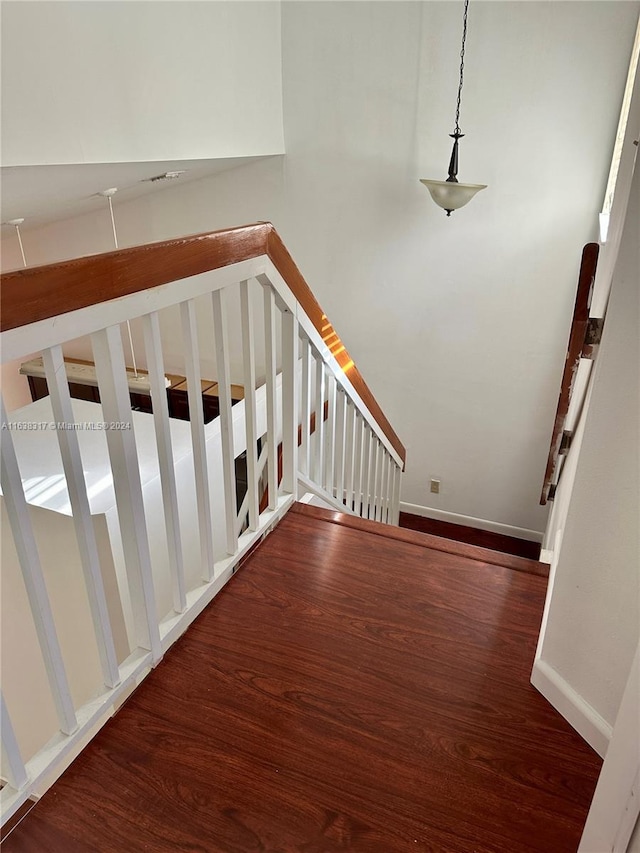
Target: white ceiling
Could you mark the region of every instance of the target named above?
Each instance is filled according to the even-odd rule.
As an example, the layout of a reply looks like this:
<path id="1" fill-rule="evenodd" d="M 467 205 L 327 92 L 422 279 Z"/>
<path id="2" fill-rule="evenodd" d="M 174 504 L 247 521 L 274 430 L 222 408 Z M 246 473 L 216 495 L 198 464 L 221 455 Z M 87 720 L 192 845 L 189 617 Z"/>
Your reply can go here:
<path id="1" fill-rule="evenodd" d="M 259 160 L 264 157 L 243 157 L 203 160 L 165 161 L 1 167 L 0 172 L 0 220 L 5 231 L 9 220 L 24 218 L 23 229 L 40 226 L 53 221 L 67 219 L 97 209 L 105 204 L 105 199 L 99 193 L 109 188 L 118 187 L 117 200 L 121 202 L 185 182 L 195 180 Z M 177 178 L 150 183 L 149 179 L 167 172 L 185 170 L 184 174 Z"/>

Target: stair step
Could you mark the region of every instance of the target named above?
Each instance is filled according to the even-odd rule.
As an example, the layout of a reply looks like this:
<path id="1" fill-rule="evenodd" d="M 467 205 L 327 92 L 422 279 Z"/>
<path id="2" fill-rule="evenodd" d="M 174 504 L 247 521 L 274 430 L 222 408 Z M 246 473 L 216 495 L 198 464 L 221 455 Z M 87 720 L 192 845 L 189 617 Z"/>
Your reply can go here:
<path id="1" fill-rule="evenodd" d="M 426 548 L 474 560 L 486 564 L 490 564 L 543 577 L 548 577 L 549 565 L 539 561 L 504 553 L 446 538 L 377 522 L 307 504 L 295 503 L 290 510 L 328 522 Z"/>

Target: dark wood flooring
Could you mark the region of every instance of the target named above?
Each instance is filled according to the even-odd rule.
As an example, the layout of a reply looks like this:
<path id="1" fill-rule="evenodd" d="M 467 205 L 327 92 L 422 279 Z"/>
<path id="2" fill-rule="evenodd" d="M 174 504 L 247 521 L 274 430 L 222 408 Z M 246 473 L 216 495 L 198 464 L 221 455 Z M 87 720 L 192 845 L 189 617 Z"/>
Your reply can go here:
<path id="1" fill-rule="evenodd" d="M 539 543 L 464 525 L 455 524 L 400 511 L 399 523 L 402 528 L 410 529 L 494 550 L 535 560 L 539 559 L 541 547 Z"/>
<path id="2" fill-rule="evenodd" d="M 168 853 L 173 850 L 194 853 L 410 853 L 572 853 L 576 850 L 601 761 L 528 682 L 547 584 L 544 577 L 371 532 L 379 526 L 335 523 L 335 514 L 297 505 L 255 552 L 199 619 L 4 843 L 3 853 Z"/>

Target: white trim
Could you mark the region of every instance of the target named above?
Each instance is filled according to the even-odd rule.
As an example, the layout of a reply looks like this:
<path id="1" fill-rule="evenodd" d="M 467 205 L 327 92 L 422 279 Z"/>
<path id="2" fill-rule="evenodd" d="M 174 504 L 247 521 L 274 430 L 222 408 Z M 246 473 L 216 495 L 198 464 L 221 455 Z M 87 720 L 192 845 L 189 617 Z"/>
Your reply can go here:
<path id="1" fill-rule="evenodd" d="M 600 238 L 602 243 L 606 243 L 610 212 L 617 185 L 617 181 L 630 111 L 640 53 L 640 19 L 639 19 L 631 54 L 627 78 L 621 108 L 612 158 L 600 221 L 602 235 L 603 217 L 607 218 L 604 230 L 604 236 Z"/>
<path id="2" fill-rule="evenodd" d="M 640 647 L 639 643 L 617 714 L 610 745 L 603 765 L 585 825 L 578 853 L 598 853 L 605 850 L 620 853 L 626 851 L 640 813 L 640 733 L 638 727 L 638 720 L 640 713 Z"/>
<path id="3" fill-rule="evenodd" d="M 535 542 L 543 542 L 543 532 L 515 526 L 441 510 L 400 501 L 400 511 L 436 520 L 473 527 L 478 529 L 510 536 Z"/>
<path id="4" fill-rule="evenodd" d="M 612 726 L 546 661 L 542 659 L 542 655 L 553 594 L 559 555 L 562 544 L 562 529 L 556 533 L 553 551 L 541 551 L 541 561 L 544 555 L 550 555 L 550 572 L 541 626 L 531 678 L 531 683 L 576 730 L 599 755 L 605 757 L 612 734 Z"/>
<path id="5" fill-rule="evenodd" d="M 640 80 L 638 76 L 638 56 L 640 49 L 640 17 L 636 32 L 636 38 L 632 52 L 628 76 L 612 160 L 612 165 L 606 192 L 603 212 L 610 212 L 606 243 L 602 246 L 598 260 L 590 309 L 590 317 L 604 317 L 606 309 L 624 228 L 638 150 L 637 142 L 640 131 Z"/>
<path id="6" fill-rule="evenodd" d="M 325 502 L 327 505 L 341 513 L 348 515 L 356 515 L 353 511 L 337 498 L 333 496 L 323 488 L 299 471 L 297 480 L 298 486 L 305 490 L 305 493 L 310 493 L 315 497 Z"/>
<path id="7" fill-rule="evenodd" d="M 606 755 L 612 733 L 612 727 L 583 697 L 579 695 L 561 675 L 544 660 L 538 659 L 534 663 L 531 679 L 532 684 L 587 742 L 602 758 Z"/>
<path id="8" fill-rule="evenodd" d="M 553 593 L 559 556 L 561 548 L 563 531 L 559 530 L 556 534 L 553 550 L 541 549 L 540 560 L 549 564 L 550 568 L 542 619 L 534 660 L 534 663 L 541 659 Z M 543 559 L 543 554 L 550 557 L 549 559 Z"/>
<path id="9" fill-rule="evenodd" d="M 227 552 L 231 557 L 236 553 L 238 545 L 235 527 L 237 508 L 237 491 L 234 464 L 235 457 L 233 419 L 231 392 L 231 372 L 229 356 L 226 298 L 226 290 L 216 290 L 211 293 L 213 316 L 214 347 L 218 380 L 219 417 L 221 440 L 226 539 Z M 286 403 L 283 397 L 283 412 L 287 411 L 285 407 Z M 255 388 L 251 388 L 251 393 L 255 394 Z M 247 411 L 247 405 L 245 401 L 245 416 Z"/>
<path id="10" fill-rule="evenodd" d="M 15 734 L 11 718 L 2 693 L 0 690 L 0 712 L 2 747 L 2 755 L 4 771 L 7 775 L 7 781 L 14 789 L 19 790 L 28 783 L 28 776 L 22 756 Z"/>

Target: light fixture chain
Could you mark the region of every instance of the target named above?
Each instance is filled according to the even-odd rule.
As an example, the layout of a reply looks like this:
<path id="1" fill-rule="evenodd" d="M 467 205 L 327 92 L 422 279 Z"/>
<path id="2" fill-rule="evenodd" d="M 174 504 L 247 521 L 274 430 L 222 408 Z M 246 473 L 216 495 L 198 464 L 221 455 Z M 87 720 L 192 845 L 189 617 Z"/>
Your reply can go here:
<path id="1" fill-rule="evenodd" d="M 462 42 L 460 54 L 460 70 L 459 83 L 456 108 L 455 129 L 456 134 L 460 133 L 459 121 L 462 89 L 463 88 L 464 70 L 465 50 L 467 31 L 467 25 L 469 0 L 465 0 L 464 4 L 463 27 Z"/>

